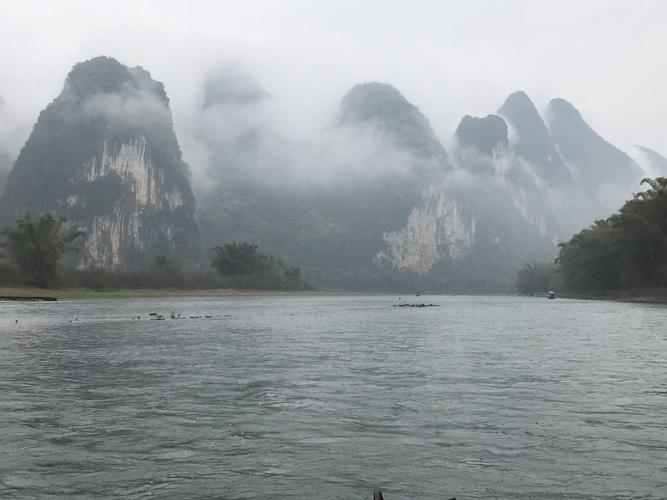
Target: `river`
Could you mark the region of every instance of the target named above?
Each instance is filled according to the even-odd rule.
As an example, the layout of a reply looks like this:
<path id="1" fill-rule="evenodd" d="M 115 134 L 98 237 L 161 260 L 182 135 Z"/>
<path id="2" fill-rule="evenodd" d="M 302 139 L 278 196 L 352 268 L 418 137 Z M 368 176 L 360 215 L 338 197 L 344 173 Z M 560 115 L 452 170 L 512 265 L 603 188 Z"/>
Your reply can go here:
<path id="1" fill-rule="evenodd" d="M 66 301 L 54 303 L 0 303 L 0 494 L 3 498 L 80 497 L 370 499 L 373 488 L 381 487 L 386 499 L 502 499 L 667 498 L 667 308 L 662 306 L 558 299 L 456 296 L 403 297 L 401 301 L 433 302 L 440 308 L 397 308 L 398 296 L 351 296 L 286 296 Z M 165 321 L 149 320 L 151 312 L 165 315 Z"/>

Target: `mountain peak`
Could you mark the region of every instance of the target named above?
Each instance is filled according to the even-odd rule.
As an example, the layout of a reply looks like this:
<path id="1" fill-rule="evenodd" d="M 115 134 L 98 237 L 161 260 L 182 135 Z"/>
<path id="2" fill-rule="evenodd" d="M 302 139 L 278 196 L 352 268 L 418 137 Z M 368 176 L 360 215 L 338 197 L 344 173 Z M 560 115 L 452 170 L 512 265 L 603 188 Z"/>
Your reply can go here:
<path id="1" fill-rule="evenodd" d="M 504 117 L 517 126 L 523 128 L 529 126 L 534 126 L 537 128 L 536 132 L 540 134 L 547 131 L 544 123 L 532 101 L 524 91 L 517 91 L 509 95 L 498 111 L 498 114 Z"/>
<path id="2" fill-rule="evenodd" d="M 132 80 L 132 76 L 128 68 L 113 58 L 105 56 L 100 56 L 75 64 L 67 76 L 65 84 L 67 90 L 75 96 L 83 97 L 98 93 L 109 93 L 118 92 L 126 84 Z"/>
<path id="3" fill-rule="evenodd" d="M 518 91 L 511 94 L 500 108 L 498 114 L 503 117 L 512 128 L 513 136 L 511 147 L 518 155 L 534 166 L 538 174 L 546 181 L 561 184 L 572 184 L 572 177 L 555 147 L 545 124 L 533 103 L 525 92 Z"/>
<path id="4" fill-rule="evenodd" d="M 526 93 L 525 91 L 519 90 L 510 94 L 506 99 L 501 109 L 513 107 L 533 111 L 537 114 L 537 111 L 532 101 Z"/>
<path id="5" fill-rule="evenodd" d="M 208 75 L 204 84 L 204 108 L 220 104 L 237 104 L 241 105 L 259 102 L 270 97 L 270 94 L 264 90 L 255 76 L 244 67 L 236 64 L 224 64 Z"/>
<path id="6" fill-rule="evenodd" d="M 156 253 L 186 259 L 194 255 L 197 235 L 194 219 L 194 198 L 190 187 L 188 166 L 184 163 L 174 130 L 167 97 L 162 84 L 152 79 L 144 68 L 129 68 L 110 57 L 98 57 L 75 65 L 68 75 L 62 93 L 42 111 L 7 180 L 7 187 L 0 201 L 0 213 L 7 225 L 26 214 L 37 215 L 48 213 L 64 217 L 75 227 L 83 230 L 88 236 L 81 251 L 74 258 L 77 265 L 113 269 L 137 268 L 151 263 Z"/>
<path id="7" fill-rule="evenodd" d="M 500 116 L 490 114 L 483 118 L 465 115 L 458 126 L 455 133 L 458 143 L 461 147 L 468 148 L 473 148 L 484 154 L 491 155 L 496 147 L 501 146 L 507 148 L 509 145 L 507 124 Z"/>
<path id="8" fill-rule="evenodd" d="M 162 83 L 153 80 L 149 72 L 140 66 L 130 68 L 124 65 L 114 58 L 105 56 L 98 56 L 91 59 L 75 64 L 67 76 L 63 92 L 60 96 L 65 99 L 83 100 L 95 95 L 135 95 L 141 92 L 146 92 L 152 94 L 164 103 L 168 105 L 168 100 Z"/>
<path id="9" fill-rule="evenodd" d="M 409 150 L 421 158 L 435 158 L 443 165 L 447 160 L 447 153 L 438 140 L 428 120 L 417 107 L 411 103 L 394 87 L 386 83 L 374 82 L 366 82 L 354 86 L 342 99 L 338 116 L 338 124 L 342 126 L 371 126 L 377 128 L 388 135 L 396 144 Z"/>
<path id="10" fill-rule="evenodd" d="M 548 104 L 548 110 L 552 113 L 557 113 L 563 117 L 567 117 L 573 119 L 579 120 L 583 120 L 582 116 L 578 109 L 568 101 L 562 98 L 553 98 Z"/>
<path id="11" fill-rule="evenodd" d="M 592 191 L 598 190 L 601 184 L 614 184 L 625 189 L 629 185 L 633 185 L 642 175 L 641 169 L 637 163 L 625 153 L 608 142 L 595 132 L 583 118 L 580 112 L 569 102 L 560 98 L 550 100 L 547 111 L 551 136 L 563 157 L 576 171 L 577 177 L 587 190 Z"/>
<path id="12" fill-rule="evenodd" d="M 374 82 L 366 82 L 354 86 L 344 97 L 341 103 L 339 119 L 341 123 L 356 123 L 374 120 L 381 122 L 390 122 L 408 115 L 412 119 L 416 113 L 421 114 L 418 109 L 413 105 L 394 87 L 386 83 Z"/>
<path id="13" fill-rule="evenodd" d="M 647 147 L 635 145 L 635 147 L 643 156 L 646 161 L 649 173 L 654 176 L 667 176 L 667 158 L 656 151 Z"/>

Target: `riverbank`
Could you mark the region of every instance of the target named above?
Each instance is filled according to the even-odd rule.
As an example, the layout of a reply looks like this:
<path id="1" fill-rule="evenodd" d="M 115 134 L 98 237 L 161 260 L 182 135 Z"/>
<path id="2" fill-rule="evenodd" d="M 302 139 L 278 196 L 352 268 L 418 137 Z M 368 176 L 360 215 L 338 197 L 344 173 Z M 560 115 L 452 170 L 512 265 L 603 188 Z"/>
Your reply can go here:
<path id="1" fill-rule="evenodd" d="M 159 298 L 178 297 L 228 297 L 287 296 L 340 295 L 356 295 L 364 292 L 359 292 L 339 290 L 294 290 L 296 291 L 233 289 L 177 289 L 173 288 L 157 289 L 123 289 L 103 290 L 81 289 L 43 289 L 24 287 L 0 287 L 0 300 L 37 301 L 101 299 Z M 667 288 L 652 288 L 648 289 L 604 291 L 593 291 L 585 293 L 557 293 L 558 298 L 593 300 L 602 300 L 640 303 L 667 304 Z M 396 293 L 387 293 L 388 296 Z"/>
<path id="2" fill-rule="evenodd" d="M 52 290 L 47 290 L 35 288 L 23 287 L 20 288 L 16 287 L 0 287 L 0 301 L 53 301 L 58 300 L 58 296 L 56 292 Z"/>
<path id="3" fill-rule="evenodd" d="M 186 297 L 204 297 L 227 296 L 233 297 L 244 296 L 271 296 L 294 295 L 315 295 L 348 294 L 355 293 L 336 290 L 326 290 L 280 291 L 233 289 L 128 289 L 106 290 L 76 289 L 64 289 L 50 290 L 31 288 L 6 287 L 0 289 L 0 300 L 32 300 L 39 301 L 97 299 L 110 299 Z"/>
<path id="4" fill-rule="evenodd" d="M 658 304 L 667 304 L 667 288 L 643 288 L 645 289 L 621 290 L 600 290 L 583 293 L 558 293 L 558 297 L 563 298 L 594 300 L 602 300 L 637 303 Z"/>

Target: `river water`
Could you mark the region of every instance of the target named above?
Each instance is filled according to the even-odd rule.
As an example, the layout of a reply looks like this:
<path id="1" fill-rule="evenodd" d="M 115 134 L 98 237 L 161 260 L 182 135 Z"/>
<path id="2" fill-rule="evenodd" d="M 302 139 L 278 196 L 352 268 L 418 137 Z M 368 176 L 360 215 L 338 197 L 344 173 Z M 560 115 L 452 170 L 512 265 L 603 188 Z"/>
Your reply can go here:
<path id="1" fill-rule="evenodd" d="M 373 488 L 381 487 L 387 499 L 490 498 L 667 498 L 667 307 L 606 302 L 507 297 L 421 297 L 416 300 L 441 304 L 432 308 L 394 308 L 397 296 L 285 296 L 263 297 L 67 301 L 55 303 L 0 303 L 0 494 L 3 498 L 84 497 L 370 499 Z M 150 311 L 168 316 L 171 311 L 185 319 L 148 320 Z"/>

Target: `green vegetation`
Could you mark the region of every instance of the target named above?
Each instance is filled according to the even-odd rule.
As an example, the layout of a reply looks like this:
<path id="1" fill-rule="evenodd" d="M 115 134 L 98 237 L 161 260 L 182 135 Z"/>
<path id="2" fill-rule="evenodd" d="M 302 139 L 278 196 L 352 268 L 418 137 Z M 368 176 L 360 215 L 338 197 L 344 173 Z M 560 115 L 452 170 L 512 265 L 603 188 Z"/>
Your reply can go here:
<path id="1" fill-rule="evenodd" d="M 525 264 L 517 273 L 516 289 L 522 294 L 527 295 L 545 293 L 552 289 L 556 269 L 554 265 L 548 264 L 532 263 L 534 264 Z"/>
<path id="2" fill-rule="evenodd" d="M 155 256 L 153 265 L 145 269 L 112 272 L 101 269 L 76 269 L 58 265 L 62 256 L 68 252 L 76 249 L 75 241 L 84 235 L 79 231 L 66 231 L 64 219 L 56 219 L 49 215 L 44 215 L 34 221 L 29 216 L 19 220 L 16 225 L 0 232 L 3 239 L 0 243 L 5 252 L 0 261 L 0 285 L 83 290 L 99 290 L 127 293 L 131 290 L 152 290 L 158 295 L 164 295 L 157 290 L 210 290 L 231 288 L 257 290 L 308 290 L 312 288 L 303 282 L 299 268 L 288 266 L 280 260 L 259 252 L 256 245 L 245 243 L 235 243 L 214 248 L 215 254 L 211 264 L 218 272 L 182 267 L 164 255 Z M 72 292 L 76 295 L 87 292 Z"/>
<path id="3" fill-rule="evenodd" d="M 217 246 L 213 248 L 215 255 L 211 264 L 232 288 L 279 290 L 295 290 L 311 288 L 301 280 L 301 270 L 297 267 L 289 267 L 282 261 L 266 255 L 257 250 L 257 246 L 246 242 L 240 243 L 235 242 L 221 246 Z"/>
<path id="4" fill-rule="evenodd" d="M 568 242 L 560 245 L 560 253 L 557 260 L 565 287 L 573 291 L 591 290 L 607 290 L 667 286 L 667 178 L 659 177 L 655 179 L 644 179 L 641 184 L 650 188 L 637 194 L 622 207 L 619 212 L 604 220 L 599 220 L 593 225 L 577 234 Z"/>
<path id="5" fill-rule="evenodd" d="M 19 278 L 25 284 L 42 288 L 47 288 L 55 284 L 58 262 L 65 253 L 76 249 L 74 243 L 77 238 L 84 236 L 81 231 L 68 231 L 64 229 L 65 220 L 53 218 L 50 214 L 45 214 L 35 221 L 28 216 L 17 221 L 16 226 L 4 229 L 0 234 L 5 238 L 0 244 L 7 252 L 9 259 L 15 263 Z"/>

